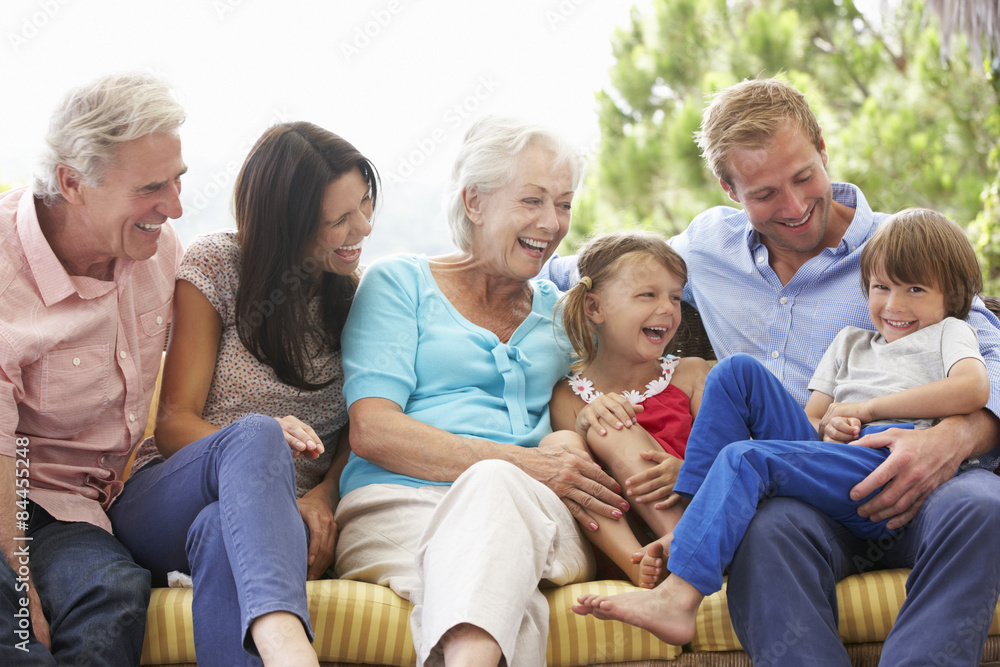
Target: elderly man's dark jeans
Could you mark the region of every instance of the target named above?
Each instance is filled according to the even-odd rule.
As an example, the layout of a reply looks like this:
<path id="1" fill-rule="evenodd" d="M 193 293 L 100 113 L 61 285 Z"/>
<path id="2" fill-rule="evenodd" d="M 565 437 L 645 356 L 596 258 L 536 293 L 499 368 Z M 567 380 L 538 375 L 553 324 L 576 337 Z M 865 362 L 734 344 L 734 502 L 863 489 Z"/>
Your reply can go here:
<path id="1" fill-rule="evenodd" d="M 151 586 L 149 572 L 135 564 L 129 552 L 106 530 L 88 523 L 57 521 L 39 506 L 29 502 L 31 516 L 27 533 L 32 539 L 24 542 L 32 575 L 50 624 L 51 652 L 31 635 L 26 644 L 15 632 L 21 628 L 22 600 L 27 594 L 19 589 L 18 574 L 4 559 L 0 562 L 0 665 L 36 666 L 65 665 L 76 667 L 120 667 L 139 664 Z"/>

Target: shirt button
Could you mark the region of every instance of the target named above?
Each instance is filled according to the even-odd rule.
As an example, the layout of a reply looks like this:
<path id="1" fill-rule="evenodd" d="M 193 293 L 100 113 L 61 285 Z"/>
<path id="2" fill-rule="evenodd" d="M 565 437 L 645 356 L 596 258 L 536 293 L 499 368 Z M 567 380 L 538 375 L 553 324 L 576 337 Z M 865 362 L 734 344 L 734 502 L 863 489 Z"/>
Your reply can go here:
<path id="1" fill-rule="evenodd" d="M 120 356 L 120 357 L 124 359 L 127 356 L 126 351 L 123 350 L 119 352 Z"/>
<path id="2" fill-rule="evenodd" d="M 79 366 L 81 362 L 80 358 L 79 357 L 75 357 L 72 361 L 73 365 L 75 366 Z"/>
<path id="3" fill-rule="evenodd" d="M 779 356 L 779 352 L 777 351 L 772 351 L 771 356 L 773 357 L 771 358 L 777 359 Z"/>
<path id="4" fill-rule="evenodd" d="M 162 316 L 157 316 L 156 321 L 157 325 L 159 325 L 163 323 L 163 319 Z"/>
<path id="5" fill-rule="evenodd" d="M 756 260 L 758 264 L 763 263 L 765 260 L 764 256 L 762 255 L 761 255 Z"/>
<path id="6" fill-rule="evenodd" d="M 135 422 L 136 418 L 133 412 L 128 415 L 129 422 Z"/>
<path id="7" fill-rule="evenodd" d="M 787 304 L 788 300 L 786 297 L 781 297 L 779 300 L 780 304 L 785 305 Z"/>

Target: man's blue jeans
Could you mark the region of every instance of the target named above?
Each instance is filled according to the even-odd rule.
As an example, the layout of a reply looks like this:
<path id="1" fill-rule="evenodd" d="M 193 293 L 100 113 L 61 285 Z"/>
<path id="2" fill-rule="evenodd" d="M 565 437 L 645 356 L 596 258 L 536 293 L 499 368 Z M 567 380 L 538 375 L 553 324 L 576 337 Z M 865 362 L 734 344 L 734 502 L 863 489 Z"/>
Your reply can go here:
<path id="1" fill-rule="evenodd" d="M 271 612 L 286 611 L 298 616 L 311 638 L 306 596 L 307 534 L 296 503 L 295 474 L 291 452 L 278 422 L 272 418 L 253 414 L 188 445 L 163 462 L 143 468 L 128 480 L 122 493 L 108 513 L 117 534 L 138 562 L 152 571 L 154 584 L 164 586 L 168 571 L 190 572 L 193 580 L 193 616 L 197 659 L 201 667 L 262 664 L 248 630 L 254 619 Z"/>
<path id="2" fill-rule="evenodd" d="M 150 576 L 148 571 L 136 565 L 126 548 L 104 529 L 85 522 L 66 522 L 55 520 L 41 506 L 30 503 L 31 515 L 27 532 L 28 565 L 50 627 L 51 652 L 31 635 L 24 651 L 16 647 L 22 640 L 14 631 L 20 628 L 18 614 L 23 614 L 21 600 L 26 597 L 14 568 L 0 557 L 0 626 L 4 635 L 0 641 L 0 664 L 30 667 L 59 665 L 120 667 L 139 664 L 150 592 Z"/>

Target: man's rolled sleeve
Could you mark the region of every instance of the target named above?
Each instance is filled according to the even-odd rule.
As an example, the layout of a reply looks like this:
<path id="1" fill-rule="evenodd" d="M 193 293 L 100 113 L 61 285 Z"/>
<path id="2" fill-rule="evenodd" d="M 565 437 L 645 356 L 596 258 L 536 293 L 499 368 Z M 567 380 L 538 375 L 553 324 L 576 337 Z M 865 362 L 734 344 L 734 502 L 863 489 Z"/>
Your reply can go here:
<path id="1" fill-rule="evenodd" d="M 980 351 L 987 368 L 990 384 L 990 398 L 985 408 L 1000 418 L 1000 322 L 992 312 L 988 310 L 980 298 L 975 298 L 972 309 L 966 321 L 975 329 L 979 343 Z M 1000 441 L 988 454 L 979 456 L 974 466 L 992 470 L 1000 466 Z"/>

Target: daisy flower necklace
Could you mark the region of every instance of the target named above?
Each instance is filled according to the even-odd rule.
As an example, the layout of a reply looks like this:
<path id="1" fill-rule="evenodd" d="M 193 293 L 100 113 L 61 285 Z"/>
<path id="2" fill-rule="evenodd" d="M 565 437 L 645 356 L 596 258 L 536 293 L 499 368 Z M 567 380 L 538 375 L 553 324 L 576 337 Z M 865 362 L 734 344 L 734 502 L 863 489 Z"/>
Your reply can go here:
<path id="1" fill-rule="evenodd" d="M 634 389 L 620 392 L 632 405 L 641 404 L 648 398 L 664 391 L 669 385 L 676 366 L 680 362 L 680 358 L 673 355 L 667 355 L 659 358 L 661 373 L 660 377 L 646 384 L 644 392 Z M 588 404 L 605 393 L 595 389 L 591 380 L 579 373 L 567 376 L 567 380 L 573 392 Z"/>

